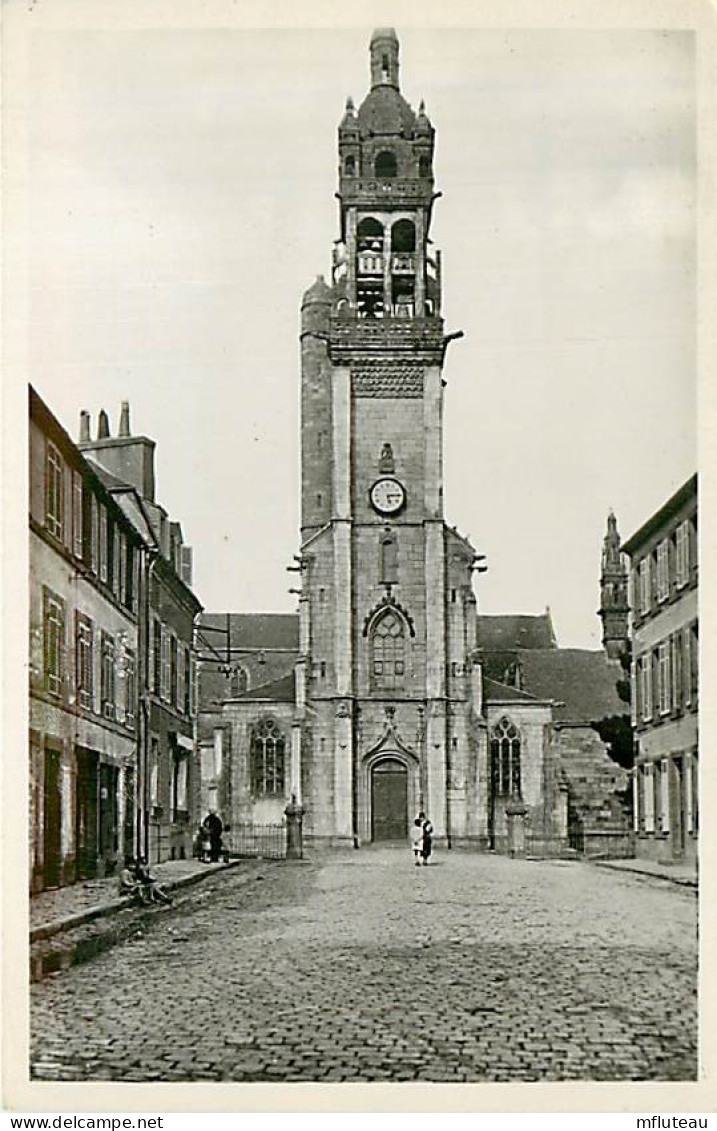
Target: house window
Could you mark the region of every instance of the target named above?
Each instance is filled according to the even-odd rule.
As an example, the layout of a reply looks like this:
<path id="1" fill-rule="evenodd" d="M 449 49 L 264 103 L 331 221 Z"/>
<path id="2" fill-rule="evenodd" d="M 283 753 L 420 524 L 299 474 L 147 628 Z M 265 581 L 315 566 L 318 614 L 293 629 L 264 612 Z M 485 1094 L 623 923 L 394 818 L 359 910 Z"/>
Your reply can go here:
<path id="1" fill-rule="evenodd" d="M 186 647 L 184 658 L 185 675 L 184 686 L 184 714 L 191 717 L 192 711 L 192 659 L 190 649 Z"/>
<path id="2" fill-rule="evenodd" d="M 62 693 L 62 685 L 65 649 L 65 603 L 62 598 L 45 587 L 43 593 L 43 638 L 45 689 L 51 695 L 59 698 Z"/>
<path id="3" fill-rule="evenodd" d="M 165 626 L 160 626 L 160 643 L 161 675 L 160 694 L 162 699 L 166 701 L 170 696 L 170 679 L 171 671 L 170 656 L 169 633 Z"/>
<path id="4" fill-rule="evenodd" d="M 51 442 L 47 440 L 45 469 L 46 503 L 46 528 L 53 535 L 59 539 L 63 537 L 64 523 L 64 465 L 58 449 Z"/>
<path id="5" fill-rule="evenodd" d="M 699 647 L 698 624 L 696 621 L 688 630 L 690 645 L 690 699 L 693 704 L 697 702 L 699 682 Z"/>
<path id="6" fill-rule="evenodd" d="M 174 817 L 187 812 L 188 759 L 186 755 L 175 754 L 173 765 L 172 799 L 172 806 Z"/>
<path id="7" fill-rule="evenodd" d="M 100 530 L 99 507 L 96 497 L 92 494 L 90 504 L 89 556 L 89 560 L 92 571 L 97 575 L 99 568 L 99 554 Z"/>
<path id="8" fill-rule="evenodd" d="M 644 816 L 644 831 L 651 833 L 655 831 L 655 796 L 653 779 L 654 775 L 654 766 L 651 764 L 646 764 L 641 767 L 642 771 L 643 802 L 642 808 Z"/>
<path id="9" fill-rule="evenodd" d="M 99 507 L 99 576 L 102 581 L 107 582 L 108 578 L 108 546 L 109 542 L 108 531 L 108 515 L 105 507 L 100 504 Z"/>
<path id="10" fill-rule="evenodd" d="M 686 585 L 689 579 L 689 523 L 686 519 L 677 528 L 675 536 L 675 562 L 676 584 L 679 587 Z"/>
<path id="11" fill-rule="evenodd" d="M 134 610 L 135 579 L 134 577 L 135 561 L 135 555 L 134 548 L 129 540 L 125 539 L 124 587 L 122 598 L 124 604 L 129 610 Z"/>
<path id="12" fill-rule="evenodd" d="M 157 737 L 151 737 L 150 765 L 149 784 L 150 802 L 151 806 L 156 807 L 159 805 L 159 745 Z"/>
<path id="13" fill-rule="evenodd" d="M 115 584 L 115 592 L 117 597 L 121 602 L 125 603 L 126 597 L 126 561 L 127 547 L 125 534 L 116 528 L 115 537 L 116 548 L 115 553 L 117 563 L 116 567 Z"/>
<path id="14" fill-rule="evenodd" d="M 681 635 L 678 633 L 673 636 L 671 640 L 672 664 L 672 706 L 675 711 L 680 711 L 682 706 L 683 686 L 683 667 L 682 644 Z"/>
<path id="15" fill-rule="evenodd" d="M 80 612 L 75 613 L 75 642 L 76 682 L 79 704 L 84 710 L 91 710 L 93 706 L 93 624 L 91 619 Z"/>
<path id="16" fill-rule="evenodd" d="M 663 602 L 669 598 L 669 544 L 668 540 L 663 540 L 658 544 L 657 551 L 656 594 L 658 602 Z"/>
<path id="17" fill-rule="evenodd" d="M 178 645 L 176 636 L 170 633 L 169 640 L 169 700 L 172 706 L 176 706 L 178 701 Z"/>
<path id="18" fill-rule="evenodd" d="M 162 638 L 163 636 L 161 623 L 157 617 L 153 620 L 152 643 L 152 662 L 151 666 L 152 674 L 152 688 L 155 695 L 160 696 L 162 689 Z"/>
<path id="19" fill-rule="evenodd" d="M 101 689 L 100 693 L 102 714 L 108 718 L 114 718 L 115 714 L 115 641 L 111 635 L 103 631 L 101 635 Z"/>
<path id="20" fill-rule="evenodd" d="M 273 720 L 264 718 L 253 729 L 251 741 L 251 774 L 252 792 L 259 796 L 270 796 L 283 795 L 285 790 L 285 737 Z"/>
<path id="21" fill-rule="evenodd" d="M 670 681 L 670 650 L 668 642 L 664 642 L 659 645 L 658 654 L 658 672 L 659 676 L 658 681 L 659 690 L 658 694 L 659 706 L 659 711 L 661 715 L 669 714 L 671 708 Z"/>
<path id="22" fill-rule="evenodd" d="M 515 725 L 505 716 L 493 729 L 491 740 L 491 782 L 493 796 L 521 796 L 521 745 L 519 733 Z"/>
<path id="23" fill-rule="evenodd" d="M 638 659 L 639 670 L 640 674 L 642 693 L 641 691 L 642 721 L 649 721 L 652 717 L 652 677 L 651 654 L 647 653 Z"/>
<path id="24" fill-rule="evenodd" d="M 72 476 L 73 490 L 72 520 L 73 526 L 73 552 L 76 557 L 81 559 L 83 556 L 83 523 L 84 519 L 83 500 L 83 489 L 82 478 L 78 472 L 74 471 Z"/>
<path id="25" fill-rule="evenodd" d="M 187 649 L 181 644 L 177 644 L 177 683 L 176 706 L 179 711 L 184 711 L 186 698 L 186 689 L 185 685 L 186 679 L 186 673 L 185 658 Z"/>
<path id="26" fill-rule="evenodd" d="M 129 728 L 134 729 L 136 718 L 136 696 L 137 692 L 136 673 L 136 657 L 134 651 L 130 649 L 125 649 L 125 723 Z"/>
<path id="27" fill-rule="evenodd" d="M 644 615 L 649 613 L 651 605 L 651 559 L 649 555 L 640 561 L 639 566 L 639 604 L 640 612 Z"/>
<path id="28" fill-rule="evenodd" d="M 371 651 L 372 659 L 371 666 L 373 686 L 378 689 L 394 689 L 403 685 L 405 674 L 405 627 L 402 617 L 391 609 L 375 622 L 371 635 Z"/>

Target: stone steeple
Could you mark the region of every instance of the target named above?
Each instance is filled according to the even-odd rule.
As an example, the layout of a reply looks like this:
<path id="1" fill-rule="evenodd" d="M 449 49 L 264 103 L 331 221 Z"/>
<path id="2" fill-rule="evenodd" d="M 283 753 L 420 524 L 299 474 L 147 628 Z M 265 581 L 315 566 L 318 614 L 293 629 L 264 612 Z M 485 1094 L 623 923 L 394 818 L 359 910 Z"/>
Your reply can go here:
<path id="1" fill-rule="evenodd" d="M 627 570 L 621 548 L 621 542 L 614 513 L 610 510 L 607 521 L 607 528 L 602 550 L 600 585 L 601 601 L 598 613 L 603 625 L 603 645 L 609 658 L 618 659 L 626 652 L 628 645 L 628 618 L 629 614 Z"/>

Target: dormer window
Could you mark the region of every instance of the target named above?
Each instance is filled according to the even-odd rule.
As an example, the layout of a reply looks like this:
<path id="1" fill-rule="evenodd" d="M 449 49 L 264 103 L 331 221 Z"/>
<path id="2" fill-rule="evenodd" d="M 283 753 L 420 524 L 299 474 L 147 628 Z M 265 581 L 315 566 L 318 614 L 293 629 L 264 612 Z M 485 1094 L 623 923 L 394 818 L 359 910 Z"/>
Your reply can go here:
<path id="1" fill-rule="evenodd" d="M 383 151 L 377 155 L 375 163 L 375 174 L 378 179 L 391 179 L 395 177 L 397 173 L 397 164 L 395 155 L 389 151 Z"/>

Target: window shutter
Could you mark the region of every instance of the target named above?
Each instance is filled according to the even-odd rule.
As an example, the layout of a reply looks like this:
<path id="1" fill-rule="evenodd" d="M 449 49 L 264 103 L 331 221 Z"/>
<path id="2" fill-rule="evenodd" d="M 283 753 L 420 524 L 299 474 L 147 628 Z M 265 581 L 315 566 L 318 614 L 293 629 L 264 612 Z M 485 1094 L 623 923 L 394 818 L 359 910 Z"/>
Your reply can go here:
<path id="1" fill-rule="evenodd" d="M 192 559 L 192 548 L 188 546 L 181 546 L 180 559 L 180 573 L 181 579 L 187 586 L 191 588 L 192 582 L 192 570 L 193 566 Z"/>
<path id="2" fill-rule="evenodd" d="M 670 832 L 670 808 L 669 785 L 669 776 L 670 766 L 669 759 L 663 759 L 660 765 L 660 794 L 661 816 L 661 830 L 664 832 Z"/>
<path id="3" fill-rule="evenodd" d="M 72 493 L 73 505 L 72 525 L 73 535 L 73 552 L 76 557 L 83 558 L 83 490 L 82 479 L 80 475 L 77 471 L 73 471 L 72 475 L 73 479 L 73 489 Z"/>
<path id="4" fill-rule="evenodd" d="M 655 796 L 653 779 L 654 775 L 654 766 L 651 762 L 643 766 L 643 800 L 644 826 L 645 832 L 655 832 L 655 817 L 654 800 Z"/>

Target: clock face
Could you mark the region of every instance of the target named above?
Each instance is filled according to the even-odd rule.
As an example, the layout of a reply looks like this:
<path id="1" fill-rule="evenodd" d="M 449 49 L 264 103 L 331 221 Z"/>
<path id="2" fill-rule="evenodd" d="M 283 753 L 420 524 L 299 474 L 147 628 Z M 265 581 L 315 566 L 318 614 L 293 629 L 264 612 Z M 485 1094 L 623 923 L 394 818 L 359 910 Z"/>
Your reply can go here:
<path id="1" fill-rule="evenodd" d="M 390 477 L 385 477 L 376 481 L 370 489 L 370 501 L 375 510 L 381 514 L 386 515 L 396 514 L 404 506 L 406 499 L 404 487 L 397 479 Z"/>

